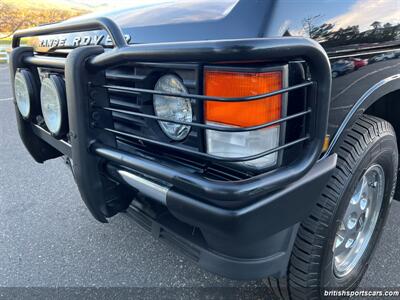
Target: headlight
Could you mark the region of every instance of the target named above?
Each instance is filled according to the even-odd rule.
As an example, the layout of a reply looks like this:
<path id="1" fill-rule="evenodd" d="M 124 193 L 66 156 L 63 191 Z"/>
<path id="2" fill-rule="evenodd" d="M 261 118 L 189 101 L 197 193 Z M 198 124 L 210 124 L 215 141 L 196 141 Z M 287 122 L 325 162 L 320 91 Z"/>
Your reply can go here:
<path id="1" fill-rule="evenodd" d="M 62 79 L 57 76 L 52 76 L 42 80 L 41 93 L 41 107 L 44 120 L 47 127 L 51 134 L 58 137 L 66 133 L 67 129 L 67 107 L 65 97 L 65 89 L 64 84 Z"/>
<path id="2" fill-rule="evenodd" d="M 192 108 L 190 99 L 177 97 L 158 95 L 153 95 L 153 102 L 155 114 L 159 117 L 175 121 L 192 122 Z M 157 82 L 154 90 L 166 92 L 188 94 L 187 90 L 180 79 L 176 75 L 169 74 L 161 77 Z M 177 141 L 183 140 L 188 134 L 191 128 L 190 126 L 173 123 L 169 122 L 159 121 L 159 124 L 164 133 L 170 138 Z"/>
<path id="3" fill-rule="evenodd" d="M 229 127 L 250 127 L 262 125 L 281 118 L 282 114 L 282 94 L 270 97 L 252 101 L 225 102 L 211 101 L 206 101 L 204 107 L 206 123 Z M 206 70 L 205 75 L 205 94 L 209 96 L 225 97 L 230 98 L 238 98 L 262 94 L 278 90 L 282 88 L 282 71 L 265 72 L 259 73 L 230 71 Z M 210 130 L 206 130 L 206 145 L 208 153 L 217 156 L 225 158 L 242 158 L 259 154 L 279 146 L 281 128 L 279 124 L 262 129 L 238 132 L 227 132 Z M 275 152 L 253 160 L 239 163 L 258 169 L 266 168 L 276 164 L 278 160 L 278 154 Z"/>
<path id="4" fill-rule="evenodd" d="M 34 105 L 36 98 L 36 94 L 34 88 L 33 76 L 29 71 L 25 70 L 20 70 L 15 74 L 14 83 L 15 98 L 17 105 L 18 109 L 20 113 L 24 119 L 28 119 L 31 115 Z"/>

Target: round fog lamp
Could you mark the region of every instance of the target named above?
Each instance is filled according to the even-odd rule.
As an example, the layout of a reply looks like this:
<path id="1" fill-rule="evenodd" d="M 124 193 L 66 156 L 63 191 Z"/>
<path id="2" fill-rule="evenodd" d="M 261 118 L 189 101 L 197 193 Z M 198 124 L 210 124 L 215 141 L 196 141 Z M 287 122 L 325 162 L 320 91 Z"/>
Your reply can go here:
<path id="1" fill-rule="evenodd" d="M 155 114 L 159 117 L 173 121 L 186 122 L 192 122 L 192 108 L 190 99 L 186 98 L 160 95 L 153 95 L 153 103 Z M 173 93 L 188 94 L 188 92 L 182 81 L 175 75 L 169 74 L 161 77 L 157 82 L 155 86 L 155 90 L 164 92 Z M 161 128 L 166 135 L 173 140 L 178 141 L 183 140 L 190 133 L 191 126 L 169 122 L 162 121 L 158 121 Z"/>
<path id="2" fill-rule="evenodd" d="M 65 98 L 64 85 L 63 81 L 60 77 L 56 76 L 51 76 L 42 80 L 41 93 L 41 107 L 44 120 L 47 127 L 51 134 L 58 137 L 66 133 L 67 125 L 67 107 Z"/>
<path id="3" fill-rule="evenodd" d="M 20 70 L 16 72 L 14 80 L 14 84 L 15 98 L 18 109 L 21 115 L 25 119 L 29 119 L 33 106 L 32 104 L 34 100 L 35 95 L 34 90 L 33 78 L 30 72 L 25 70 Z"/>

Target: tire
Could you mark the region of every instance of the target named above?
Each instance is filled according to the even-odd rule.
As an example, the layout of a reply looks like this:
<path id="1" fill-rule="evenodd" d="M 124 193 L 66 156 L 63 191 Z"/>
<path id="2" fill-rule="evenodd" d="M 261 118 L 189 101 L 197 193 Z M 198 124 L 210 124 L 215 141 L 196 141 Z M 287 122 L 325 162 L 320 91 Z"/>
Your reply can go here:
<path id="1" fill-rule="evenodd" d="M 341 146 L 337 149 L 338 159 L 337 166 L 308 218 L 301 223 L 293 248 L 288 268 L 287 278 L 274 281 L 270 278 L 269 282 L 275 282 L 274 289 L 280 298 L 291 299 L 321 299 L 325 290 L 351 290 L 357 287 L 367 269 L 374 250 L 385 222 L 390 204 L 394 194 L 396 184 L 398 164 L 398 154 L 396 136 L 392 126 L 384 120 L 371 116 L 365 115 L 359 118 L 348 132 Z M 373 213 L 376 205 L 375 226 L 370 226 L 368 242 L 359 244 L 365 245 L 358 260 L 354 259 L 357 263 L 348 273 L 339 274 L 340 263 L 334 263 L 334 250 L 337 245 L 337 230 L 349 230 L 342 225 L 347 223 L 343 220 L 351 199 L 356 196 L 363 200 L 369 197 L 382 200 L 369 201 L 369 212 L 365 211 L 364 216 Z M 355 193 L 361 179 L 365 179 L 370 169 L 382 175 L 383 180 L 373 179 L 374 183 L 381 182 L 379 186 L 379 192 L 375 192 L 375 185 L 371 184 L 365 185 L 366 191 L 373 191 L 362 195 L 381 195 L 376 197 L 368 196 L 358 196 L 365 190 L 360 190 L 359 194 Z M 360 221 L 360 228 L 366 228 L 366 222 Z M 346 220 L 350 219 L 347 214 Z M 382 203 L 378 207 L 377 203 Z"/>
<path id="2" fill-rule="evenodd" d="M 332 77 L 335 78 L 339 76 L 339 73 L 335 71 L 332 72 Z"/>

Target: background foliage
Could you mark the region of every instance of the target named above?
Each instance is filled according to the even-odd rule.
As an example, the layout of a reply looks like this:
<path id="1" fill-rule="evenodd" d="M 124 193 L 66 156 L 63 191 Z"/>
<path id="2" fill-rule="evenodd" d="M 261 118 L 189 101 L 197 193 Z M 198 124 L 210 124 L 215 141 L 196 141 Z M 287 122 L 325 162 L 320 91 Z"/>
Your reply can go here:
<path id="1" fill-rule="evenodd" d="M 58 22 L 72 17 L 87 13 L 94 9 L 89 5 L 84 5 L 76 3 L 73 1 L 62 1 L 40 0 L 0 0 L 0 39 L 8 39 L 16 30 L 31 27 L 48 23 Z"/>

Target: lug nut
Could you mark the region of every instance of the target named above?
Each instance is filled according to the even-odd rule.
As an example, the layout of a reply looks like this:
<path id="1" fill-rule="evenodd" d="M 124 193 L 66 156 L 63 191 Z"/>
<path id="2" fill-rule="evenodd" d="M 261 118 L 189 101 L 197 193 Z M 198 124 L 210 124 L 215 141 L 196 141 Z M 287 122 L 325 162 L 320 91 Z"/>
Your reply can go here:
<path id="1" fill-rule="evenodd" d="M 376 188 L 378 184 L 378 181 L 375 181 L 368 183 L 368 187 L 369 186 L 373 188 Z"/>
<path id="2" fill-rule="evenodd" d="M 368 205 L 368 199 L 366 198 L 362 198 L 360 201 L 360 206 L 361 210 L 365 210 Z"/>

